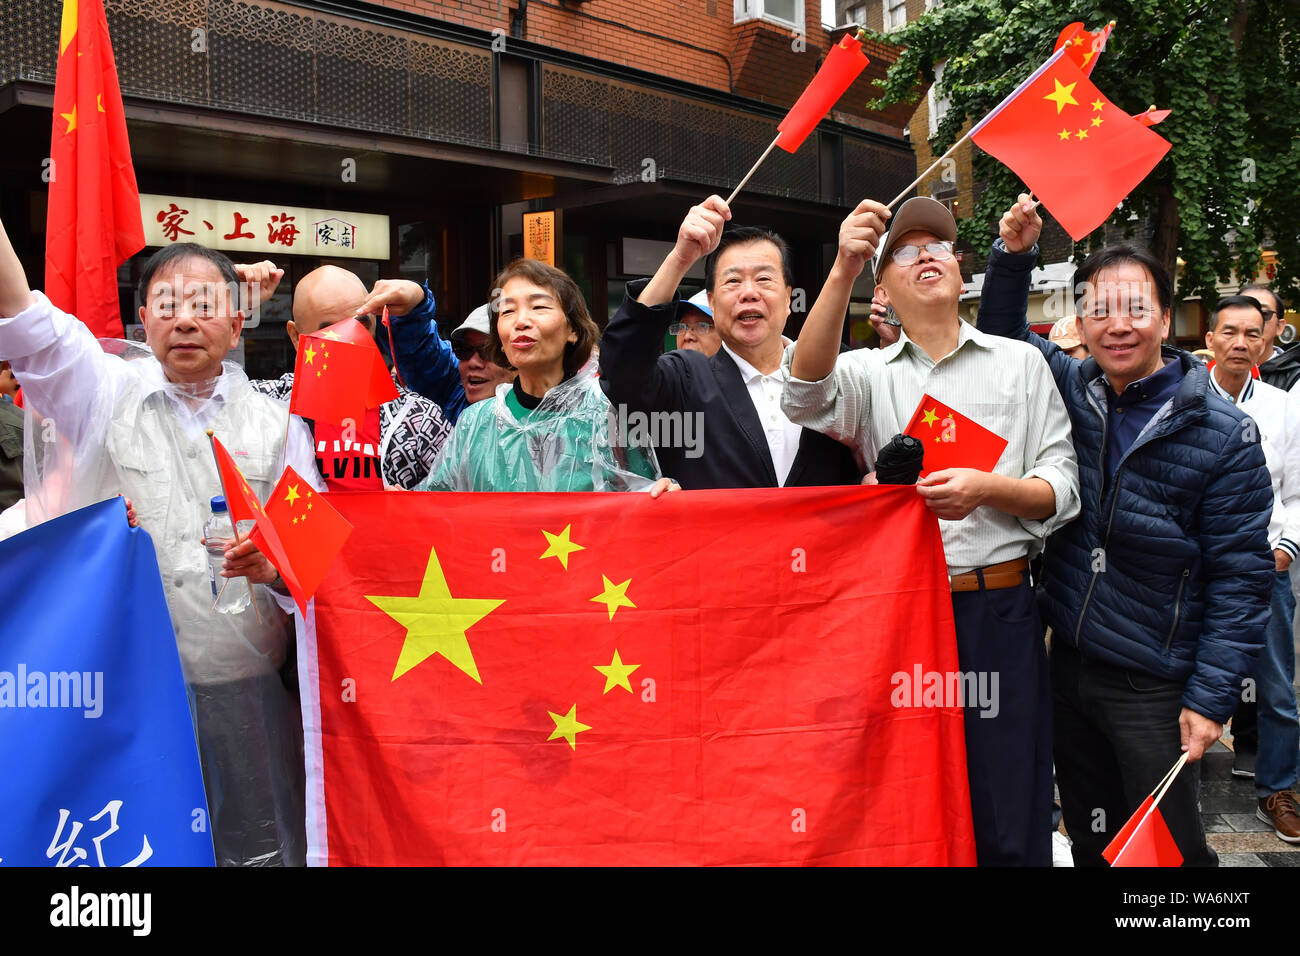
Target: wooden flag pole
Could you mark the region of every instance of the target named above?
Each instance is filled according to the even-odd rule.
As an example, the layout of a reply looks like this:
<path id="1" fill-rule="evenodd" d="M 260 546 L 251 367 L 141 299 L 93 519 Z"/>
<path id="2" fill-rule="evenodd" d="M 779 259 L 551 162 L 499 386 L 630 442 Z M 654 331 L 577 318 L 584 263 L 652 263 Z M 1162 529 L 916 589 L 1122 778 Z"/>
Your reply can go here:
<path id="1" fill-rule="evenodd" d="M 900 192 L 886 207 L 891 209 L 918 185 L 961 145 L 969 138 L 971 134 L 969 130 L 916 179 Z"/>
<path id="2" fill-rule="evenodd" d="M 776 146 L 781 134 L 778 135 L 771 143 L 745 176 L 735 188 L 726 201 L 729 206 L 759 167 Z"/>
<path id="3" fill-rule="evenodd" d="M 225 486 L 219 461 L 216 456 L 215 447 L 213 443 L 214 433 L 212 429 L 206 429 L 206 433 L 209 438 L 210 446 L 217 469 L 218 479 L 227 502 L 228 514 L 230 498 L 228 490 Z M 256 595 L 253 588 L 253 582 L 245 576 L 245 580 L 249 588 L 251 603 L 259 625 L 264 623 L 257 605 Z M 226 577 L 214 601 L 213 607 L 214 611 L 230 579 Z M 237 525 L 232 516 L 232 527 L 237 547 L 241 542 Z"/>

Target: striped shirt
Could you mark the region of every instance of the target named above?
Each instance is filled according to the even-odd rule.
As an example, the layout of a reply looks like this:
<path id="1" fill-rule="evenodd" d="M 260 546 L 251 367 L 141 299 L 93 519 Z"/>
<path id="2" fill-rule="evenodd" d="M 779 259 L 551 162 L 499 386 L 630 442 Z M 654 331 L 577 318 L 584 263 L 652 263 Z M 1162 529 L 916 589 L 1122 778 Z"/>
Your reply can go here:
<path id="1" fill-rule="evenodd" d="M 1053 488 L 1056 510 L 1047 520 L 1022 519 L 981 505 L 962 520 L 939 520 L 950 575 L 1038 553 L 1049 532 L 1073 519 L 1079 512 L 1079 480 L 1068 415 L 1048 366 L 1038 349 L 1023 342 L 987 335 L 962 320 L 957 348 L 936 363 L 903 332 L 898 342 L 884 349 L 841 353 L 831 374 L 816 383 L 789 376 L 783 394 L 783 407 L 792 421 L 829 435 L 858 449 L 866 463 L 874 462 L 877 452 L 906 426 L 925 393 L 1008 441 L 993 472 L 1015 478 L 1040 477 Z M 786 350 L 784 362 L 788 372 L 797 343 Z"/>

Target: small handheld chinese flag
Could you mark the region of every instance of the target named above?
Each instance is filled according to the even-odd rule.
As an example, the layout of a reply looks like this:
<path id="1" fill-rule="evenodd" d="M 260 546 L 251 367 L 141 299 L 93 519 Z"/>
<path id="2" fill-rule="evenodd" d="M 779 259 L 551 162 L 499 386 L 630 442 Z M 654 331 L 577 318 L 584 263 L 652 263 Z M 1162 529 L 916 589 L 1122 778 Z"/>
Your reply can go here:
<path id="1" fill-rule="evenodd" d="M 920 476 L 950 468 L 973 468 L 990 473 L 996 465 L 1008 443 L 1006 439 L 987 429 L 950 407 L 926 394 L 922 398 L 903 433 L 921 441 L 924 447 L 924 468 Z"/>
<path id="2" fill-rule="evenodd" d="M 237 526 L 241 520 L 261 520 L 265 515 L 263 507 L 225 446 L 213 436 L 212 443 L 221 485 L 227 502 L 227 507 L 233 523 Z"/>
<path id="3" fill-rule="evenodd" d="M 352 422 L 360 426 L 367 409 L 375 408 L 399 396 L 372 335 L 356 319 L 349 319 L 319 332 L 300 336 L 296 360 L 294 381 L 290 399 L 290 411 L 305 418 L 342 425 Z"/>
<path id="4" fill-rule="evenodd" d="M 1110 102 L 1066 55 L 1067 47 L 1062 47 L 1009 97 L 972 128 L 970 136 L 977 145 L 1015 171 L 1076 242 L 1102 225 L 1126 196 L 1150 173 L 1170 148 L 1170 143 L 1151 130 L 1152 114 L 1137 120 Z"/>
<path id="5" fill-rule="evenodd" d="M 829 111 L 868 64 L 869 60 L 863 52 L 861 43 L 855 36 L 845 35 L 830 51 L 818 72 L 778 127 L 780 133 L 776 141 L 777 146 L 789 153 L 794 153 L 817 124 Z"/>
<path id="6" fill-rule="evenodd" d="M 300 610 L 304 610 L 353 529 L 352 525 L 290 467 L 286 467 L 269 500 L 264 514 L 249 536 L 280 573 Z"/>
<path id="7" fill-rule="evenodd" d="M 117 267 L 145 245 L 138 190 L 132 164 L 121 95 L 102 0 L 63 0 L 51 136 L 44 292 L 57 307 L 77 316 L 98 337 L 120 338 L 124 335 L 118 295 Z"/>
<path id="8" fill-rule="evenodd" d="M 1094 33 L 1087 30 L 1082 22 L 1075 22 L 1067 25 L 1059 35 L 1053 51 L 1065 48 L 1067 57 L 1078 66 L 1085 76 L 1089 76 L 1096 64 L 1099 55 L 1104 49 L 1109 36 L 1115 25 L 1115 21 L 1111 21 L 1101 30 Z"/>
<path id="9" fill-rule="evenodd" d="M 1184 859 L 1159 811 L 1158 804 L 1187 760 L 1185 753 L 1167 775 L 1146 798 L 1112 841 L 1102 852 L 1103 857 L 1114 867 L 1180 867 Z"/>

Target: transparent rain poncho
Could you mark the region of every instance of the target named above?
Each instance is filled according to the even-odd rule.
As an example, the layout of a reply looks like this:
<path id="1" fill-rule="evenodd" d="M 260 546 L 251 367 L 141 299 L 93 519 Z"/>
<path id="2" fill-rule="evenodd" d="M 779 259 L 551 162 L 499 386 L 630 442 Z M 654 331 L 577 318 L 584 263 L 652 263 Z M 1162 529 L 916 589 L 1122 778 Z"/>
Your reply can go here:
<path id="1" fill-rule="evenodd" d="M 209 824 L 219 865 L 301 865 L 305 852 L 301 714 L 296 694 L 282 678 L 294 627 L 266 586 L 253 585 L 256 604 L 233 616 L 215 611 L 202 532 L 212 497 L 222 493 L 205 428 L 212 428 L 230 451 L 258 497 L 265 501 L 280 473 L 289 412 L 285 406 L 253 391 L 242 369 L 227 361 L 217 379 L 196 385 L 171 383 L 148 347 L 122 341 L 96 342 L 85 328 L 41 299 L 39 305 L 53 314 L 54 342 L 32 335 L 42 347 L 13 363 L 27 397 L 24 466 L 28 526 L 114 495 L 129 497 L 154 544 L 191 703 L 209 805 Z M 310 439 L 304 434 L 292 441 L 310 454 Z M 248 588 L 247 578 L 233 578 L 228 586 Z"/>
<path id="2" fill-rule="evenodd" d="M 596 362 L 594 358 L 573 376 L 548 391 L 535 410 L 524 409 L 514 400 L 511 384 L 499 386 L 493 398 L 470 405 L 462 414 L 426 480 L 416 490 L 455 491 L 639 491 L 648 489 L 661 474 L 646 428 L 617 414 L 595 380 Z"/>

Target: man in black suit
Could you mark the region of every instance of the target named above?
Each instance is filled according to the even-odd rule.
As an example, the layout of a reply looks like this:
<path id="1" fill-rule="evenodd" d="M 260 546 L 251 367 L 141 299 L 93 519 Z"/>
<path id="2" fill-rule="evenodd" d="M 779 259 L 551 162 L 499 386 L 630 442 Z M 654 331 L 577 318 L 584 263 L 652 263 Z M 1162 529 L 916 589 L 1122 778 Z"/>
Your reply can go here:
<path id="1" fill-rule="evenodd" d="M 784 377 L 781 361 L 785 345 L 782 334 L 790 309 L 792 277 L 788 247 L 777 233 L 752 227 L 723 230 L 731 212 L 716 194 L 691 209 L 683 221 L 674 247 L 652 279 L 629 282 L 623 303 L 605 331 L 600 348 L 601 385 L 624 421 L 635 416 L 694 416 L 693 427 L 656 427 L 656 450 L 663 471 L 686 489 L 856 484 L 862 476 L 850 448 L 817 432 L 793 424 L 779 407 Z M 667 328 L 676 320 L 678 284 L 697 260 L 705 256 L 706 289 L 722 345 L 713 356 L 682 349 L 659 355 Z M 694 435 L 698 439 L 687 443 L 662 440 L 670 435 Z"/>

